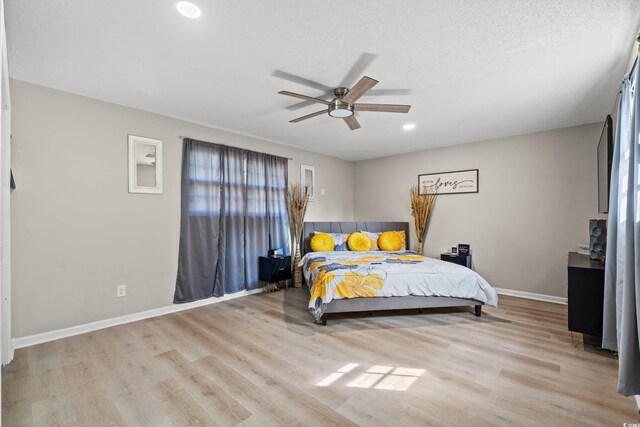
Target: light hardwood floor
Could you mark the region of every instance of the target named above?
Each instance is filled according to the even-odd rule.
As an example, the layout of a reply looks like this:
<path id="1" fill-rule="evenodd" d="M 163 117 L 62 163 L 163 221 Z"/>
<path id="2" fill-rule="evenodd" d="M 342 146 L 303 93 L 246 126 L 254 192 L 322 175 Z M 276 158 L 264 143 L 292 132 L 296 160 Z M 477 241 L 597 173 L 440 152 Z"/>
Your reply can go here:
<path id="1" fill-rule="evenodd" d="M 389 313 L 331 318 L 326 328 L 313 324 L 306 310 L 308 292 L 303 288 L 251 296 L 17 350 L 14 361 L 2 371 L 2 418 L 5 426 L 34 425 L 220 425 L 224 426 L 313 425 L 474 425 L 599 425 L 621 426 L 625 423 L 640 422 L 634 401 L 616 394 L 616 361 L 605 352 L 573 347 L 566 326 L 566 306 L 501 296 L 499 308 L 485 308 L 482 318 L 475 318 L 470 308 L 429 310 L 425 315 Z"/>

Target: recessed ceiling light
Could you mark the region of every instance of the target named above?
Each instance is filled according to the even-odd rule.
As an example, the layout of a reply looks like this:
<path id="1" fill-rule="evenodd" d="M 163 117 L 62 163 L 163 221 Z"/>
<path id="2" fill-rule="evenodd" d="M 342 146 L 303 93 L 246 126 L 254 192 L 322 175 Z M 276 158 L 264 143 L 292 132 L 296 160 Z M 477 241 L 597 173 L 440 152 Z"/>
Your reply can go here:
<path id="1" fill-rule="evenodd" d="M 407 131 L 415 129 L 416 126 L 415 123 L 407 123 L 403 125 L 403 130 L 405 130 Z"/>
<path id="2" fill-rule="evenodd" d="M 192 3 L 187 1 L 181 1 L 176 4 L 177 10 L 184 16 L 193 19 L 197 18 L 201 16 L 201 12 L 199 7 Z"/>

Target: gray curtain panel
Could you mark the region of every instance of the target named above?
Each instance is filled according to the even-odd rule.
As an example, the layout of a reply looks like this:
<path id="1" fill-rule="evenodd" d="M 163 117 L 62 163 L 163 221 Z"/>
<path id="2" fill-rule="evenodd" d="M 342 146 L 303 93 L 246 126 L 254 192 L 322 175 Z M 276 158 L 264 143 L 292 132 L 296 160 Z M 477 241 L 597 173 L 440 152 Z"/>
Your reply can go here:
<path id="1" fill-rule="evenodd" d="M 181 224 L 177 283 L 173 302 L 188 302 L 213 296 L 214 284 L 220 282 L 218 247 L 220 239 L 220 229 L 223 201 L 221 188 L 217 185 L 212 185 L 211 182 L 222 182 L 222 163 L 223 151 L 222 147 L 185 138 L 183 148 L 181 202 Z"/>
<path id="2" fill-rule="evenodd" d="M 181 225 L 178 267 L 174 303 L 189 302 L 213 296 L 217 297 L 247 289 L 258 288 L 258 256 L 265 255 L 274 242 L 288 248 L 288 227 L 286 213 L 286 195 L 288 164 L 286 159 L 266 154 L 189 139 L 185 139 L 182 164 Z"/>
<path id="3" fill-rule="evenodd" d="M 280 157 L 248 151 L 247 156 L 247 205 L 245 246 L 246 264 L 247 289 L 254 289 L 258 287 L 258 257 L 267 253 L 269 248 L 283 248 L 287 254 L 289 253 L 288 230 L 288 214 L 286 208 L 286 192 L 288 176 L 288 160 Z"/>
<path id="4" fill-rule="evenodd" d="M 246 263 L 246 272 L 248 279 L 247 285 L 249 289 L 255 289 L 258 285 L 258 256 L 266 254 L 269 247 L 268 220 L 266 213 L 267 194 L 266 193 L 266 167 L 262 154 L 250 152 L 247 157 L 247 163 L 249 167 L 247 177 L 247 203 L 246 232 L 245 239 L 247 243 L 246 248 L 246 259 L 255 261 Z"/>
<path id="5" fill-rule="evenodd" d="M 264 155 L 266 171 L 266 192 L 267 198 L 266 211 L 269 221 L 269 248 L 283 248 L 286 255 L 290 255 L 290 247 L 289 243 L 290 237 L 289 228 L 288 211 L 286 202 L 286 198 L 288 183 L 288 159 L 268 155 Z"/>
<path id="6" fill-rule="evenodd" d="M 245 260 L 245 217 L 246 213 L 245 198 L 246 185 L 245 180 L 245 165 L 246 151 L 230 147 L 224 147 L 223 154 L 223 181 L 220 187 L 224 201 L 221 210 L 221 230 L 219 238 L 218 251 L 219 262 L 217 274 L 220 279 L 215 281 L 213 296 L 219 297 L 229 293 L 234 293 L 246 289 Z"/>
<path id="7" fill-rule="evenodd" d="M 626 396 L 640 394 L 640 205 L 640 172 L 637 167 L 640 160 L 640 141 L 638 134 L 640 127 L 638 112 L 639 100 L 636 92 L 639 81 L 637 61 L 631 76 L 623 81 L 617 119 L 610 191 L 608 226 L 607 255 L 605 269 L 605 285 L 602 347 L 619 352 L 618 392 Z"/>

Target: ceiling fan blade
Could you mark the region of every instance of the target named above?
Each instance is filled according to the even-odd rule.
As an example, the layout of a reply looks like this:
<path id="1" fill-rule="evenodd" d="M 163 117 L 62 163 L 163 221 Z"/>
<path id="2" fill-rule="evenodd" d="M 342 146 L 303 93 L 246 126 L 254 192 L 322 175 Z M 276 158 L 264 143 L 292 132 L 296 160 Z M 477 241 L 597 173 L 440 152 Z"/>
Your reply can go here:
<path id="1" fill-rule="evenodd" d="M 366 76 L 364 76 L 356 83 L 342 99 L 343 102 L 348 103 L 353 103 L 362 96 L 370 89 L 376 85 L 378 81 Z"/>
<path id="2" fill-rule="evenodd" d="M 319 98 L 310 97 L 305 95 L 295 93 L 287 91 L 279 91 L 278 94 L 294 97 L 307 100 L 316 102 L 328 105 L 330 104 L 330 102 Z"/>
<path id="3" fill-rule="evenodd" d="M 293 111 L 297 110 L 311 106 L 315 104 L 315 101 L 302 101 L 296 103 L 292 105 L 287 106 L 286 109 Z M 327 92 L 319 96 L 329 97 L 333 97 L 333 91 L 327 91 Z"/>
<path id="4" fill-rule="evenodd" d="M 284 71 L 279 70 L 275 70 L 272 72 L 272 76 L 285 80 L 310 87 L 314 89 L 319 90 L 325 92 L 329 92 L 333 90 L 333 88 L 318 82 L 313 81 L 309 79 L 291 74 Z"/>
<path id="5" fill-rule="evenodd" d="M 318 111 L 301 117 L 291 120 L 290 123 L 296 123 L 313 117 L 318 116 L 322 114 L 326 114 L 327 112 L 326 108 L 325 110 Z"/>
<path id="6" fill-rule="evenodd" d="M 355 111 L 361 112 L 362 111 L 387 112 L 403 113 L 407 113 L 411 107 L 410 105 L 388 104 L 374 104 L 358 103 L 353 106 Z"/>
<path id="7" fill-rule="evenodd" d="M 361 126 L 353 114 L 352 116 L 348 117 L 347 117 L 343 119 L 350 129 L 351 130 L 355 130 L 360 128 Z"/>
<path id="8" fill-rule="evenodd" d="M 410 95 L 412 90 L 408 89 L 373 89 L 367 92 L 367 96 L 383 96 L 404 95 Z"/>
<path id="9" fill-rule="evenodd" d="M 356 81 L 359 76 L 363 75 L 365 71 L 375 59 L 376 59 L 377 55 L 372 53 L 363 52 L 356 61 L 348 72 L 343 80 L 340 84 L 340 86 L 345 87 L 351 87 Z"/>

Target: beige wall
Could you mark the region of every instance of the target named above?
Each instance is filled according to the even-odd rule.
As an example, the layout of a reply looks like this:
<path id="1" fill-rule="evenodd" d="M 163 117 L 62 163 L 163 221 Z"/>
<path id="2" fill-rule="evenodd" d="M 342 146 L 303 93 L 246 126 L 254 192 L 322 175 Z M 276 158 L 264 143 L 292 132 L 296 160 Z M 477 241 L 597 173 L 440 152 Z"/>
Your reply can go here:
<path id="1" fill-rule="evenodd" d="M 317 189 L 325 188 L 325 194 L 309 205 L 307 220 L 353 220 L 353 163 L 285 146 L 66 93 L 19 81 L 12 81 L 13 169 L 18 188 L 12 194 L 12 307 L 13 337 L 19 337 L 166 306 L 172 303 L 176 273 L 179 233 L 181 144 L 180 135 L 292 158 L 289 171 L 290 181 L 299 181 L 301 163 L 315 166 Z M 127 133 L 164 140 L 164 195 L 129 194 L 127 190 Z M 127 297 L 115 298 L 118 284 L 127 284 Z"/>
<path id="2" fill-rule="evenodd" d="M 597 179 L 596 148 L 603 124 L 587 125 L 425 151 L 390 157 L 357 162 L 355 166 L 355 216 L 357 220 L 402 220 L 411 221 L 408 188 L 417 181 L 417 174 L 479 168 L 479 194 L 443 195 L 438 198 L 426 243 L 426 255 L 436 257 L 458 243 L 468 243 L 472 246 L 475 268 L 495 287 L 562 297 L 566 296 L 566 269 L 567 251 L 576 251 L 578 243 L 588 243 L 588 219 L 605 217 L 597 211 Z M 415 233 L 411 238 L 415 247 Z"/>

